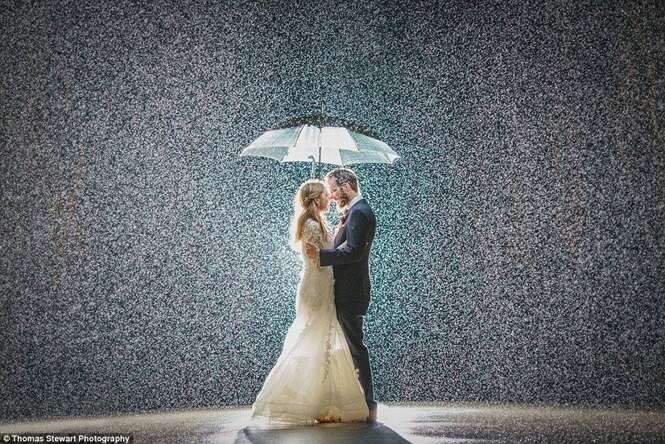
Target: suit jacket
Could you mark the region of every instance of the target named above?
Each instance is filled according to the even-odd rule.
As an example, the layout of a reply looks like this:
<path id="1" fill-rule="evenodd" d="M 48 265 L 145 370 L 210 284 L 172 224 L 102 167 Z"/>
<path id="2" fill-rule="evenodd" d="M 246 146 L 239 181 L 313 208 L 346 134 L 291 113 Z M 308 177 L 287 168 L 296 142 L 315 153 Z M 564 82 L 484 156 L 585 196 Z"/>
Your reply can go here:
<path id="1" fill-rule="evenodd" d="M 320 249 L 320 266 L 333 266 L 334 280 L 335 300 L 337 307 L 364 315 L 367 311 L 370 300 L 369 256 L 376 229 L 376 220 L 373 212 L 365 199 L 361 199 L 348 210 L 345 224 L 341 226 L 336 235 L 334 242 L 334 249 Z"/>

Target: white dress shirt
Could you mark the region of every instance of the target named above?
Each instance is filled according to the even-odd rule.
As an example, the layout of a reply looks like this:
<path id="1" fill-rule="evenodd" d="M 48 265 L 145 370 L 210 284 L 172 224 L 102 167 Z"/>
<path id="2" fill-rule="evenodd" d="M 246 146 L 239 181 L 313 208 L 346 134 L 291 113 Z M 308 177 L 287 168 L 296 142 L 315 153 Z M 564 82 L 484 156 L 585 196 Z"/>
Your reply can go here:
<path id="1" fill-rule="evenodd" d="M 342 214 L 346 214 L 352 206 L 360 200 L 364 198 L 363 197 L 359 192 L 346 206 L 342 208 Z"/>

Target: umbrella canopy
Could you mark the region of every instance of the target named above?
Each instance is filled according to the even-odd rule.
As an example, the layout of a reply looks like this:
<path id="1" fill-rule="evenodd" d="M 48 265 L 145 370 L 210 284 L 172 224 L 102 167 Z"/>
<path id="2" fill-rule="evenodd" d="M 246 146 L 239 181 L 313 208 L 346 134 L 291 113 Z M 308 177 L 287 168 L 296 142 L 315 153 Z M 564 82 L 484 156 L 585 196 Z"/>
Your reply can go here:
<path id="1" fill-rule="evenodd" d="M 315 115 L 306 117 L 289 119 L 276 127 L 265 132 L 241 152 L 241 156 L 258 156 L 272 158 L 282 162 L 300 162 L 298 161 L 325 163 L 342 166 L 363 163 L 384 163 L 391 164 L 400 157 L 397 153 L 390 148 L 386 143 L 374 137 L 362 127 L 336 118 Z"/>

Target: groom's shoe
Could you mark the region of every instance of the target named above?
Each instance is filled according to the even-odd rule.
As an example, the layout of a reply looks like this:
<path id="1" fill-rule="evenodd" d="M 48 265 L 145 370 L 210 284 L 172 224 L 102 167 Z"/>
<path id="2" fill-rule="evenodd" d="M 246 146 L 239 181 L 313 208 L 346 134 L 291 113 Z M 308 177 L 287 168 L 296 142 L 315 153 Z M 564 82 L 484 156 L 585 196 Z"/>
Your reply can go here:
<path id="1" fill-rule="evenodd" d="M 377 420 L 377 408 L 375 408 L 369 410 L 369 414 L 367 420 L 368 423 L 375 423 Z"/>

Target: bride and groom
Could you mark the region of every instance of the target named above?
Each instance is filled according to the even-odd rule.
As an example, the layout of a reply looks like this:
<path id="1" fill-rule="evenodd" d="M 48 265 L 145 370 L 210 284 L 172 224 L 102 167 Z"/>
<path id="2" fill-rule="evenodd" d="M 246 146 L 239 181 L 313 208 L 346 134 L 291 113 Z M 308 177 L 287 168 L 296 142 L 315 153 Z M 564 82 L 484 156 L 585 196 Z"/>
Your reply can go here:
<path id="1" fill-rule="evenodd" d="M 370 300 L 369 255 L 376 228 L 376 219 L 366 200 L 361 196 L 356 175 L 350 169 L 338 168 L 327 174 L 325 181 L 309 180 L 301 185 L 294 199 L 295 212 L 291 227 L 292 247 L 303 254 L 303 265 L 296 295 L 296 317 L 288 330 L 280 356 L 267 377 L 252 407 L 253 421 L 269 425 L 305 425 L 329 422 L 372 422 L 376 420 L 377 404 L 373 397 L 372 377 L 368 352 L 363 342 L 363 317 L 367 311 Z M 341 220 L 335 232 L 329 231 L 324 214 L 330 207 L 330 200 L 335 201 L 342 214 Z"/>

